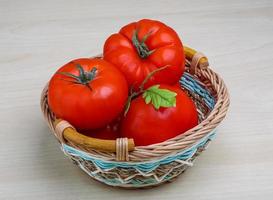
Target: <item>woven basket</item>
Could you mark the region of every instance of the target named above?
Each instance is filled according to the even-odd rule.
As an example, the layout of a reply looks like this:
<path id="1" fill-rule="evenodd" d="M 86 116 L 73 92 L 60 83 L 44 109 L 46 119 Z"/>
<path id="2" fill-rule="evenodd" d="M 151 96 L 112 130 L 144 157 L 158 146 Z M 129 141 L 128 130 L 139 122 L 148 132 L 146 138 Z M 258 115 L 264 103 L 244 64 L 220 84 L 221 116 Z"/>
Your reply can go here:
<path id="1" fill-rule="evenodd" d="M 198 110 L 199 120 L 199 125 L 176 137 L 160 143 L 146 146 L 138 146 L 134 147 L 133 139 L 121 138 L 114 140 L 103 140 L 90 138 L 79 133 L 67 122 L 63 120 L 57 119 L 48 106 L 47 97 L 47 85 L 43 91 L 41 99 L 41 107 L 48 125 L 60 143 L 63 151 L 69 158 L 92 178 L 108 185 L 129 188 L 138 188 L 155 186 L 172 180 L 192 165 L 195 158 L 204 150 L 215 135 L 215 129 L 225 116 L 229 105 L 229 98 L 226 86 L 221 78 L 208 67 L 208 60 L 204 55 L 190 48 L 186 47 L 184 49 L 186 56 L 186 71 L 180 80 L 181 89 L 186 91 L 195 103 Z"/>

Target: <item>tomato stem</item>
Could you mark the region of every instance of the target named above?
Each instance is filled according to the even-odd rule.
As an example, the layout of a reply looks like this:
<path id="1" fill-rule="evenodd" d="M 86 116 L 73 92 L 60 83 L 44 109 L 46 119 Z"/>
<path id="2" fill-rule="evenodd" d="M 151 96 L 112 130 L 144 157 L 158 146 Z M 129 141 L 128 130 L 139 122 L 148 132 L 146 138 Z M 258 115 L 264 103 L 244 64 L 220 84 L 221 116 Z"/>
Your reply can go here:
<path id="1" fill-rule="evenodd" d="M 141 91 L 145 91 L 143 90 L 144 86 L 151 77 L 158 72 L 167 68 L 168 66 L 169 68 L 169 65 L 165 65 L 165 66 L 158 68 L 148 74 L 145 78 L 141 84 L 139 88 L 140 90 Z"/>
<path id="2" fill-rule="evenodd" d="M 161 67 L 156 69 L 148 74 L 142 82 L 139 88 L 139 91 L 136 92 L 136 91 L 131 90 L 131 93 L 128 98 L 125 106 L 124 116 L 126 116 L 126 115 L 129 110 L 131 102 L 133 99 L 146 91 L 144 88 L 145 85 L 150 78 L 155 74 L 162 70 L 163 70 L 170 66 L 168 65 Z"/>
<path id="3" fill-rule="evenodd" d="M 152 32 L 149 32 L 145 35 L 144 36 L 141 41 L 139 41 L 138 36 L 138 29 L 134 30 L 132 38 L 133 45 L 134 45 L 137 51 L 139 56 L 144 59 L 145 58 L 152 54 L 155 51 L 153 50 L 150 51 L 145 43 L 145 42 L 149 36 L 150 36 Z"/>
<path id="4" fill-rule="evenodd" d="M 58 74 L 61 74 L 74 79 L 73 83 L 80 84 L 87 86 L 91 91 L 92 89 L 89 84 L 95 77 L 97 72 L 97 68 L 95 67 L 94 67 L 89 71 L 84 71 L 83 67 L 79 64 L 76 64 L 76 68 L 78 69 L 79 73 L 79 75 L 78 76 L 71 73 L 65 72 L 58 72 Z"/>

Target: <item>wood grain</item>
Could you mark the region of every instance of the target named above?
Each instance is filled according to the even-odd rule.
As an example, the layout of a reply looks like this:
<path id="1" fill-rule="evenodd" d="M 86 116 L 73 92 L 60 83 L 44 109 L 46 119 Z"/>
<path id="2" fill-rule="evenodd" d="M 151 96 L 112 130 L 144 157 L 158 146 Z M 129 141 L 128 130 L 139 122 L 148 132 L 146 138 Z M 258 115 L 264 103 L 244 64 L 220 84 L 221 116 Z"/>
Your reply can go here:
<path id="1" fill-rule="evenodd" d="M 1 70 L 0 89 L 1 93 L 0 104 L 0 156 L 1 160 L 0 171 L 0 199 L 67 199 L 114 199 L 185 199 L 189 200 L 194 199 L 272 199 L 273 191 L 273 95 L 272 91 L 273 83 L 273 4 L 271 0 L 245 1 L 199 1 L 127 1 L 121 0 L 113 2 L 104 0 L 100 1 L 53 0 L 41 1 L 0 0 L 0 64 Z M 154 18 L 165 22 L 177 30 L 184 43 L 197 49 L 206 54 L 213 69 L 221 74 L 229 88 L 231 97 L 231 107 L 227 118 L 218 130 L 218 135 L 207 151 L 195 162 L 195 166 L 184 174 L 173 183 L 149 190 L 129 191 L 106 187 L 93 181 L 69 161 L 60 150 L 55 139 L 48 130 L 42 118 L 39 106 L 40 93 L 44 85 L 57 68 L 73 58 L 92 56 L 102 52 L 103 42 L 109 34 L 116 32 L 124 24 L 141 18 Z"/>

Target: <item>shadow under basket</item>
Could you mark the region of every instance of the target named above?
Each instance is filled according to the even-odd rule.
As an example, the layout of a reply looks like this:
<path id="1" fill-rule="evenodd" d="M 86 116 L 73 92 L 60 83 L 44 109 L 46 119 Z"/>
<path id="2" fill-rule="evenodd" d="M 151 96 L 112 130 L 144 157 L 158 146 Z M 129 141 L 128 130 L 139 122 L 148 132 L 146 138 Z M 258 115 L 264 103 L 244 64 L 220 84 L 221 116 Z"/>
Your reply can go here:
<path id="1" fill-rule="evenodd" d="M 226 115 L 229 105 L 229 98 L 227 89 L 223 81 L 218 74 L 212 71 L 209 67 L 208 60 L 203 54 L 188 47 L 184 47 L 184 51 L 186 56 L 186 71 L 183 75 L 180 80 L 181 89 L 187 92 L 194 102 L 198 110 L 199 120 L 199 124 L 195 127 L 182 134 L 161 143 L 145 146 L 134 146 L 133 139 L 121 138 L 114 140 L 104 140 L 87 137 L 79 133 L 67 122 L 63 120 L 57 119 L 48 106 L 47 95 L 47 85 L 43 91 L 41 98 L 41 107 L 48 125 L 60 143 L 63 151 L 70 159 L 91 177 L 98 181 L 108 185 L 127 188 L 139 188 L 155 186 L 172 180 L 183 172 L 189 167 L 192 166 L 195 159 L 201 152 L 205 150 L 208 144 L 214 137 L 216 128 Z"/>

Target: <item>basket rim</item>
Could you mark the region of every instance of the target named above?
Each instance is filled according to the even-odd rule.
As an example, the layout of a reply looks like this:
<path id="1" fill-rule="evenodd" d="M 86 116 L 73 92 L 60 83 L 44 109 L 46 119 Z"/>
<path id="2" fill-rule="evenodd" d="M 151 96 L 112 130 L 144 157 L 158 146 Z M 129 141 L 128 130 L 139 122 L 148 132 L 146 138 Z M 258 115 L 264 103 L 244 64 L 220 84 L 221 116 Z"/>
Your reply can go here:
<path id="1" fill-rule="evenodd" d="M 129 153 L 130 161 L 121 161 L 124 162 L 145 162 L 151 160 L 158 160 L 169 156 L 185 150 L 193 146 L 206 136 L 212 131 L 219 125 L 226 115 L 229 105 L 230 101 L 229 97 L 228 90 L 222 78 L 218 74 L 208 67 L 198 67 L 193 75 L 193 76 L 202 83 L 205 84 L 205 83 L 199 80 L 202 79 L 208 81 L 215 93 L 215 104 L 213 108 L 205 119 L 201 121 L 198 125 L 179 135 L 175 137 L 160 143 L 144 146 L 136 146 L 134 151 Z M 52 118 L 52 114 L 47 104 L 47 98 L 46 94 L 47 90 L 47 85 L 42 92 L 41 103 L 42 110 L 45 118 L 52 132 L 56 135 L 53 124 Z M 91 156 L 99 158 L 105 160 L 115 161 L 115 154 L 96 151 L 90 152 L 78 149 L 85 152 Z M 192 60 L 186 59 L 188 64 L 190 64 Z M 48 109 L 49 113 L 45 110 Z"/>

